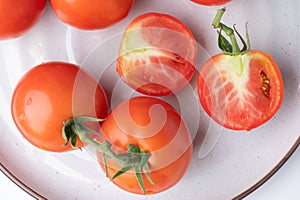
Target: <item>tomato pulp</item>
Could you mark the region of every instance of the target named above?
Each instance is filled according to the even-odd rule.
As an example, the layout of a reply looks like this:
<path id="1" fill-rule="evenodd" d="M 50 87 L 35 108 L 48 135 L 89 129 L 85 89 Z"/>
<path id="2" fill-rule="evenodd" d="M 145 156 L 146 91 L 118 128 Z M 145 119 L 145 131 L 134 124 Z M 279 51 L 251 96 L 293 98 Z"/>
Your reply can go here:
<path id="1" fill-rule="evenodd" d="M 156 185 L 151 184 L 146 178 L 144 171 L 143 176 L 146 194 L 152 194 L 161 192 L 176 184 L 183 176 L 189 165 L 192 155 L 192 140 L 188 129 L 184 121 L 172 106 L 161 100 L 151 97 L 135 97 L 120 104 L 112 110 L 101 125 L 102 131 L 107 140 L 112 144 L 116 151 L 124 152 L 127 148 L 128 144 L 133 144 L 150 154 L 149 163 L 149 169 L 150 175 Z M 114 184 L 131 193 L 142 194 L 135 175 L 135 171 L 131 170 L 119 176 L 113 180 Z M 119 171 L 122 167 L 117 164 L 114 160 L 107 158 L 107 171 L 110 178 Z M 99 162 L 104 169 L 101 154 L 98 154 Z"/>
<path id="2" fill-rule="evenodd" d="M 131 87 L 144 94 L 156 96 L 164 96 L 172 94 L 183 88 L 191 79 L 195 71 L 195 65 L 197 53 L 197 47 L 195 39 L 191 31 L 180 21 L 176 18 L 166 14 L 158 13 L 146 13 L 137 17 L 130 23 L 125 32 L 120 46 L 119 55 L 116 69 L 122 79 Z"/>
<path id="3" fill-rule="evenodd" d="M 77 66 L 72 64 L 60 62 L 49 62 L 37 66 L 28 71 L 21 79 L 14 90 L 11 106 L 13 119 L 17 127 L 25 138 L 32 144 L 41 149 L 57 152 L 67 151 L 72 149 L 71 145 L 64 146 L 65 142 L 62 136 L 62 131 L 63 123 L 69 119 L 81 115 L 101 118 L 105 118 L 108 108 L 106 96 L 101 86 L 91 77 Z M 84 145 L 79 140 L 76 146 L 80 147 Z"/>
<path id="4" fill-rule="evenodd" d="M 80 29 L 89 30 L 101 29 L 110 26 L 123 19 L 127 16 L 135 0 L 71 0 L 50 0 L 51 5 L 56 15 L 65 23 Z"/>
<path id="5" fill-rule="evenodd" d="M 1 0 L 0 7 L 0 40 L 6 39 L 10 39 L 18 37 L 22 35 L 35 25 L 42 15 L 45 9 L 46 5 L 46 0 L 25 0 L 27 1 L 21 0 Z"/>
<path id="6" fill-rule="evenodd" d="M 258 50 L 252 50 L 243 55 L 235 56 L 220 54 L 213 57 L 200 69 L 198 80 L 198 91 L 201 103 L 206 112 L 215 120 L 227 128 L 238 130 L 250 130 L 262 124 L 270 119 L 278 110 L 283 100 L 284 90 L 283 82 L 280 71 L 277 65 L 270 55 Z"/>

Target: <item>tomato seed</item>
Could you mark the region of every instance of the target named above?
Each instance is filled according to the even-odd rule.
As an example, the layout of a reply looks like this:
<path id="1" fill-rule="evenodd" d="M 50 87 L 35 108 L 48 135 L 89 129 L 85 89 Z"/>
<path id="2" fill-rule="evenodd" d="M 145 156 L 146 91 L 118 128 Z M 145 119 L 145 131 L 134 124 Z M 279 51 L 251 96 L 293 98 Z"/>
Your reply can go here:
<path id="1" fill-rule="evenodd" d="M 270 81 L 267 76 L 264 72 L 265 71 L 261 71 L 260 75 L 261 75 L 263 81 L 262 86 L 261 88 L 264 95 L 268 97 L 270 97 Z"/>

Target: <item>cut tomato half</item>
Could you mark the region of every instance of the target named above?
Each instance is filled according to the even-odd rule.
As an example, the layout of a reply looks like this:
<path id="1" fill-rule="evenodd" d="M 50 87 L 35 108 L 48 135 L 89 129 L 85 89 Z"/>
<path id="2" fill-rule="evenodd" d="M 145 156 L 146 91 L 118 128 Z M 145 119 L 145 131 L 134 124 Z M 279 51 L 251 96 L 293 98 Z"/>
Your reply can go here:
<path id="1" fill-rule="evenodd" d="M 124 34 L 120 47 L 118 60 L 116 69 L 120 76 L 129 86 L 142 93 L 155 96 L 164 96 L 169 95 L 178 91 L 186 85 L 191 79 L 195 71 L 194 65 L 196 61 L 197 49 L 195 38 L 190 30 L 179 20 L 169 15 L 160 13 L 146 13 L 134 19 L 127 28 Z"/>
<path id="2" fill-rule="evenodd" d="M 252 50 L 243 55 L 234 56 L 222 54 L 216 55 L 203 65 L 199 73 L 198 82 L 198 91 L 201 103 L 206 112 L 216 121 L 227 128 L 237 130 L 250 130 L 259 126 L 273 117 L 278 110 L 282 102 L 284 94 L 284 86 L 280 71 L 277 65 L 270 55 L 258 50 Z"/>

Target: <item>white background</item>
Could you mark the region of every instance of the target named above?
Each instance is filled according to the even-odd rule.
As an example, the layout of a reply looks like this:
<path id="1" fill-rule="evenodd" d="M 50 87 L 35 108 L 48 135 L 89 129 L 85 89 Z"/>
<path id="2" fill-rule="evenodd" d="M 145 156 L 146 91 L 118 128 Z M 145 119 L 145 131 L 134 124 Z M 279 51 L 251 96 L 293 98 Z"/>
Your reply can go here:
<path id="1" fill-rule="evenodd" d="M 299 187 L 300 183 L 300 147 L 295 152 L 277 173 L 273 176 L 264 184 L 254 192 L 247 196 L 245 200 L 264 200 L 269 199 L 276 200 L 280 200 L 284 199 L 289 200 L 298 200 L 300 197 L 300 191 Z M 2 173 L 0 171 L 0 194 L 8 200 L 22 199 L 23 200 L 31 200 L 35 198 L 33 198 L 16 185 Z"/>

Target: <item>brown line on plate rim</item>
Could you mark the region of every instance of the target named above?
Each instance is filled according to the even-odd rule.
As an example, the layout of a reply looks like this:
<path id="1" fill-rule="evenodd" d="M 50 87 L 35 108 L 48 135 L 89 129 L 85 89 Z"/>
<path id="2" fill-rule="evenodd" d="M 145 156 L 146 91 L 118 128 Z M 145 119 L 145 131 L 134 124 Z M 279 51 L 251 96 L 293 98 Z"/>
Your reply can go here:
<path id="1" fill-rule="evenodd" d="M 238 195 L 231 200 L 237 200 L 242 199 L 249 195 L 250 194 L 262 185 L 274 175 L 284 164 L 291 156 L 299 146 L 300 144 L 300 136 L 299 136 L 295 143 L 287 153 L 274 168 L 261 179 L 256 183 L 248 189 Z M 47 199 L 29 187 L 15 176 L 0 162 L 0 169 L 9 179 L 26 192 L 33 197 L 40 200 L 44 200 Z"/>
<path id="2" fill-rule="evenodd" d="M 271 169 L 269 173 L 268 173 L 262 178 L 252 186 L 243 192 L 232 199 L 233 200 L 239 200 L 244 198 L 253 192 L 261 186 L 275 174 L 284 164 L 291 156 L 300 145 L 300 135 L 294 144 L 291 148 L 287 153 L 273 169 Z"/>
<path id="3" fill-rule="evenodd" d="M 0 170 L 14 183 L 22 189 L 27 193 L 33 197 L 40 200 L 45 200 L 47 199 L 36 192 L 31 188 L 29 187 L 14 175 L 0 162 Z"/>

